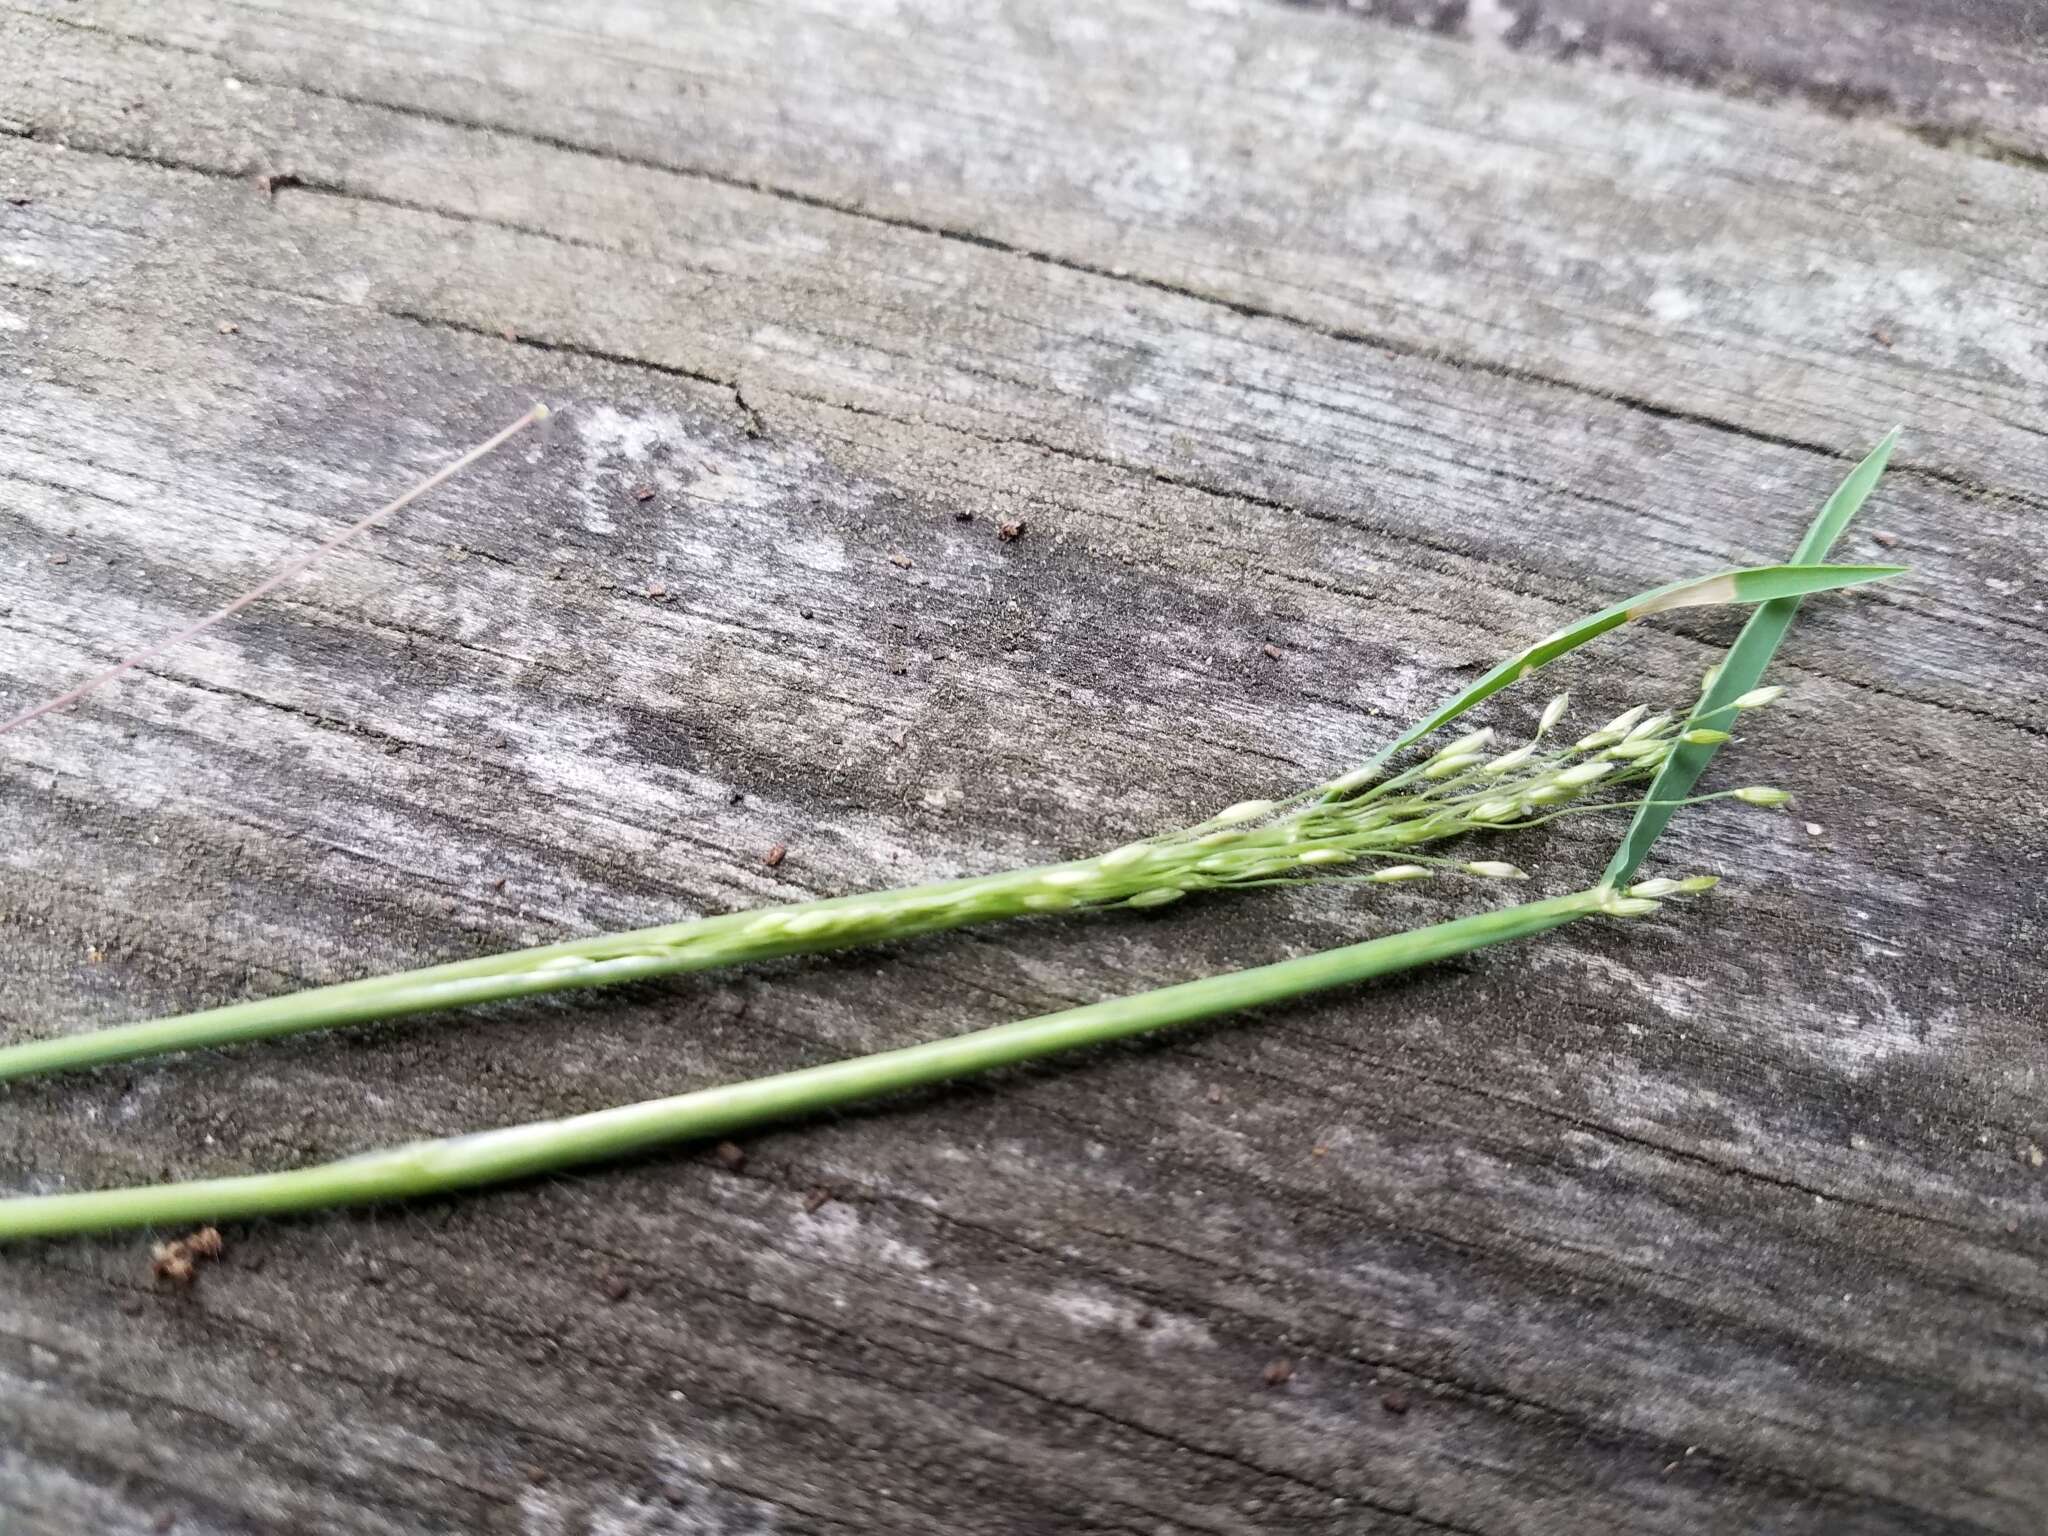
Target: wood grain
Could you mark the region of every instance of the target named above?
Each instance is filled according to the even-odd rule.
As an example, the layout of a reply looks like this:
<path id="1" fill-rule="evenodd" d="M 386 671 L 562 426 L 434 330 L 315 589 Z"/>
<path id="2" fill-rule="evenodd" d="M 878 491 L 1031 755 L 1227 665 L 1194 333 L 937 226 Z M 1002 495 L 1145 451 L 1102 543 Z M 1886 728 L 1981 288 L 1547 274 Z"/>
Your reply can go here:
<path id="1" fill-rule="evenodd" d="M 30 1530 L 353 1531 L 2014 1531 L 2038 1528 L 2047 1346 L 2042 751 L 2037 176 L 1865 122 L 1572 71 L 1349 17 L 1269 7 L 1122 13 L 706 9 L 690 28 L 625 5 L 572 28 L 541 12 L 77 6 L 0 18 L 0 55 L 29 64 L 0 105 L 0 699 L 26 701 L 219 600 L 541 397 L 561 410 L 552 434 L 422 503 L 363 550 L 81 709 L 0 742 L 0 1033 L 16 1039 L 610 926 L 1073 854 L 1338 768 L 1515 641 L 1656 579 L 1782 554 L 1852 452 L 1900 413 L 1908 443 L 1866 519 L 1915 570 L 1892 590 L 1809 603 L 1779 668 L 1794 689 L 1725 770 L 1799 791 L 1795 815 L 1680 817 L 1667 866 L 1729 874 L 1717 898 L 1667 921 L 1579 928 L 1407 982 L 752 1140 L 737 1172 L 702 1150 L 455 1202 L 244 1228 L 191 1293 L 152 1293 L 139 1239 L 0 1253 L 0 1510 Z M 820 1060 L 1416 923 L 1485 898 L 1449 889 L 1251 897 L 1148 918 L 1049 923 L 13 1087 L 0 1110 L 0 1180 L 39 1189 L 278 1165 Z M 1583 713 L 1685 695 L 1734 620 L 1687 614 L 1569 667 Z M 1865 300 L 1909 282 L 1925 296 L 1913 345 L 1850 345 Z M 1612 828 L 1514 843 L 1554 888 L 1599 863 Z M 1659 321 L 1644 281 L 1678 284 L 1700 307 Z M 1173 89 L 1141 84 L 1171 26 Z"/>
<path id="2" fill-rule="evenodd" d="M 16 109 L 38 130 L 157 155 L 204 135 L 206 162 L 551 230 L 641 171 L 678 177 L 1112 279 L 1144 292 L 1187 295 L 1219 313 L 1347 347 L 1419 352 L 1486 377 L 1534 378 L 1831 452 L 1910 420 L 1921 434 L 1915 462 L 1973 486 L 2026 494 L 2044 441 L 2048 183 L 2036 170 L 1932 148 L 1882 120 L 1845 122 L 1596 75 L 1328 14 L 1246 3 L 1193 10 L 1154 0 L 1106 21 L 972 7 L 710 8 L 679 30 L 660 7 L 614 6 L 589 26 L 500 27 L 483 11 L 324 5 L 224 10 L 109 4 L 57 12 L 143 38 L 126 49 L 137 80 Z M 678 239 L 621 213 L 575 238 L 608 246 Z M 123 106 L 183 79 L 192 110 L 170 125 Z M 544 150 L 581 149 L 573 194 L 546 175 Z M 284 88 L 289 127 L 265 131 L 257 87 Z M 1177 38 L 1169 89 L 1159 89 L 1161 35 Z M 382 110 L 365 122 L 341 109 L 365 102 Z"/>
<path id="3" fill-rule="evenodd" d="M 2048 157 L 2048 15 L 2035 0 L 1829 0 L 1788 6 L 1768 1 L 1646 4 L 1617 0 L 1343 0 L 1332 9 L 1559 61 L 1693 83 L 1751 99 L 1803 101 L 1835 115 L 1882 119 L 1946 146 L 2039 167 Z"/>

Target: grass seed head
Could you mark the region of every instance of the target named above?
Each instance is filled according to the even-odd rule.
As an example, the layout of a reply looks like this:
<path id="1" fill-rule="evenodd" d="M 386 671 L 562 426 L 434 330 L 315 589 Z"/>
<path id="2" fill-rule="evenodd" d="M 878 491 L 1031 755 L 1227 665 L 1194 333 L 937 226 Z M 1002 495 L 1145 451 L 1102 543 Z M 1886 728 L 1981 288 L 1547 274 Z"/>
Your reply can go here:
<path id="1" fill-rule="evenodd" d="M 1423 778 L 1433 780 L 1447 778 L 1465 771 L 1484 762 L 1484 752 L 1469 751 L 1446 756 L 1441 754 L 1432 760 L 1423 770 Z"/>
<path id="2" fill-rule="evenodd" d="M 1610 916 L 1629 917 L 1649 915 L 1660 909 L 1661 904 L 1658 900 L 1625 895 L 1611 890 L 1602 902 L 1601 910 Z"/>
<path id="3" fill-rule="evenodd" d="M 1462 867 L 1468 873 L 1485 878 L 1515 880 L 1527 880 L 1528 874 L 1513 864 L 1500 861 L 1481 861 L 1466 862 Z"/>
<path id="4" fill-rule="evenodd" d="M 1535 753 L 1536 743 L 1532 741 L 1519 748 L 1497 757 L 1483 764 L 1479 770 L 1484 776 L 1497 777 L 1525 764 Z"/>
<path id="5" fill-rule="evenodd" d="M 1177 887 L 1155 887 L 1138 893 L 1127 899 L 1123 904 L 1129 907 L 1138 908 L 1156 907 L 1178 900 L 1186 893 Z"/>
<path id="6" fill-rule="evenodd" d="M 1681 878 L 1659 877 L 1631 885 L 1626 894 L 1628 898 L 1655 900 L 1672 896 L 1698 894 L 1712 889 L 1719 884 L 1719 877 L 1710 875 L 1695 875 Z"/>
<path id="7" fill-rule="evenodd" d="M 1625 761 L 1637 761 L 1660 757 L 1668 752 L 1668 744 L 1660 740 L 1647 738 L 1632 738 L 1623 740 L 1606 749 L 1605 755 L 1610 758 Z"/>
<path id="8" fill-rule="evenodd" d="M 1258 820 L 1272 813 L 1276 808 L 1276 803 L 1270 800 L 1250 800 L 1231 805 L 1211 819 L 1220 826 L 1231 826 Z"/>
<path id="9" fill-rule="evenodd" d="M 1438 750 L 1432 758 L 1433 762 L 1447 758 L 1482 752 L 1493 744 L 1497 735 L 1490 726 L 1469 733 Z"/>
<path id="10" fill-rule="evenodd" d="M 1099 856 L 1095 861 L 1098 867 L 1105 870 L 1124 868 L 1142 861 L 1154 851 L 1154 845 L 1148 842 L 1134 842 L 1121 846 Z"/>

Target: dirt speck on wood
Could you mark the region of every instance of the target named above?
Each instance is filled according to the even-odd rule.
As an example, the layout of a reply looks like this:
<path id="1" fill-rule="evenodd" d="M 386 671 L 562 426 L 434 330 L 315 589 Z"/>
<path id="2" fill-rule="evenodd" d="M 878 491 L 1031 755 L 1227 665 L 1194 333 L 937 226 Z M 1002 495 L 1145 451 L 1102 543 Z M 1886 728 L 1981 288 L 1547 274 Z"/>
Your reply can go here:
<path id="1" fill-rule="evenodd" d="M 206 1226 L 181 1239 L 153 1244 L 151 1251 L 151 1276 L 158 1281 L 181 1287 L 192 1283 L 200 1265 L 220 1258 L 226 1246 L 217 1228 Z"/>

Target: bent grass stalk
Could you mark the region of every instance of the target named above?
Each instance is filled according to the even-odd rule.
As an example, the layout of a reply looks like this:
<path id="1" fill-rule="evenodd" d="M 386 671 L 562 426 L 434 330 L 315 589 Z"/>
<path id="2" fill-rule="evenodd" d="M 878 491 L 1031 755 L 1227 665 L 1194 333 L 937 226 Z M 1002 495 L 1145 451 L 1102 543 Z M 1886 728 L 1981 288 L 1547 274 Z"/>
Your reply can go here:
<path id="1" fill-rule="evenodd" d="M 834 949 L 1025 915 L 1118 905 L 1157 906 L 1193 892 L 1323 876 L 1364 859 L 1403 860 L 1363 879 L 1385 881 L 1440 866 L 1518 877 L 1513 867 L 1442 860 L 1418 852 L 1428 844 L 1475 830 L 1504 829 L 1589 791 L 1650 778 L 1676 747 L 1680 723 L 1630 714 L 1565 751 L 1491 753 L 1492 732 L 1474 732 L 1414 767 L 1376 783 L 1392 755 L 1559 656 L 1631 619 L 1686 606 L 1769 602 L 1890 577 L 1902 567 L 1783 565 L 1725 572 L 1659 587 L 1576 622 L 1507 659 L 1354 771 L 1283 801 L 1243 802 L 1192 828 L 1077 861 L 916 887 L 784 905 L 548 945 L 151 1021 L 0 1047 L 0 1081 L 177 1051 L 278 1037 L 322 1028 Z M 1556 723 L 1548 710 L 1538 739 Z"/>
<path id="2" fill-rule="evenodd" d="M 71 1235 L 131 1226 L 224 1220 L 415 1197 L 531 1176 L 718 1135 L 1171 1027 L 1378 977 L 1534 934 L 1598 912 L 1628 917 L 1657 909 L 1658 902 L 1598 887 L 1263 966 L 1088 1005 L 918 1045 L 550 1121 L 422 1141 L 296 1170 L 149 1186 L 0 1200 L 0 1240 Z"/>
<path id="3" fill-rule="evenodd" d="M 1723 661 L 1708 674 L 1696 712 L 1697 719 L 1720 723 L 1756 693 L 1759 681 L 1799 609 L 1799 595 L 1787 594 L 1764 602 L 1755 609 Z M 1602 876 L 1613 885 L 1628 881 L 1639 868 L 1654 842 L 1703 772 L 1720 741 L 1682 742 L 1663 763 L 1643 805 Z M 1900 429 L 1896 426 L 1848 474 L 1826 502 L 1800 544 L 1794 558 L 1800 563 L 1821 562 L 1878 482 L 1898 441 Z"/>

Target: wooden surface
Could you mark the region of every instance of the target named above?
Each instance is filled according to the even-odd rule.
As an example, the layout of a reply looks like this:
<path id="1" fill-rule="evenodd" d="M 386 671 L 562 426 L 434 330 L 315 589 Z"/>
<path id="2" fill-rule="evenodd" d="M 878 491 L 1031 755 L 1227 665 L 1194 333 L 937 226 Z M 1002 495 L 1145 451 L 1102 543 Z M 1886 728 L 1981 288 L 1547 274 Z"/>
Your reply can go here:
<path id="1" fill-rule="evenodd" d="M 2038 15 L 2024 5 L 1742 4 L 1749 28 L 1606 5 L 964 7 L 240 5 L 30 1 L 0 15 L 0 708 L 41 697 L 213 604 L 543 397 L 560 419 L 307 581 L 88 704 L 0 742 L 0 1036 L 27 1038 L 598 929 L 1075 854 L 1339 769 L 1510 645 L 1656 580 L 1784 554 L 1845 461 L 1898 419 L 1908 438 L 1847 552 L 1912 562 L 1891 588 L 1809 603 L 1777 670 L 1794 691 L 1715 771 L 1798 791 L 1795 812 L 1681 816 L 1658 865 L 1730 877 L 1710 902 L 1635 925 L 1589 924 L 1394 984 L 750 1140 L 737 1171 L 703 1149 L 455 1201 L 228 1229 L 228 1256 L 184 1294 L 152 1290 L 142 1235 L 0 1252 L 0 1531 L 241 1532 L 2016 1532 L 2048 1526 L 2048 1006 L 2042 461 L 2048 365 Z M 1166 914 L 1008 927 L 856 955 L 155 1063 L 0 1091 L 0 1185 L 37 1191 L 283 1165 L 822 1060 L 1343 941 L 1499 899 L 1452 887 L 1240 897 Z M 1689 693 L 1734 619 L 1663 620 L 1564 669 L 1585 717 Z M 1597 867 L 1617 824 L 1493 844 L 1561 891 Z M 1838 93 L 1899 54 L 1892 96 Z"/>
<path id="2" fill-rule="evenodd" d="M 1304 2 L 1579 65 L 1691 82 L 1753 99 L 1799 101 L 1838 117 L 1875 117 L 1933 143 L 2036 168 L 2048 167 L 2048 7 L 2035 0 L 1755 0 L 1341 0 Z"/>

